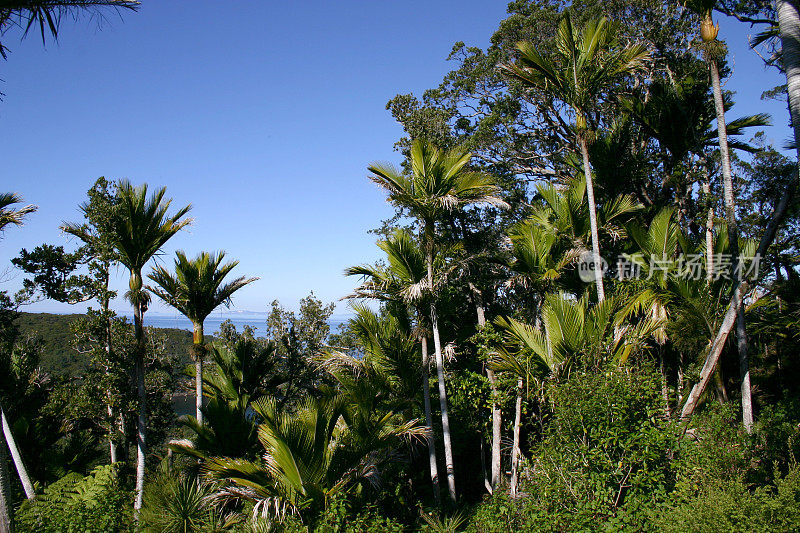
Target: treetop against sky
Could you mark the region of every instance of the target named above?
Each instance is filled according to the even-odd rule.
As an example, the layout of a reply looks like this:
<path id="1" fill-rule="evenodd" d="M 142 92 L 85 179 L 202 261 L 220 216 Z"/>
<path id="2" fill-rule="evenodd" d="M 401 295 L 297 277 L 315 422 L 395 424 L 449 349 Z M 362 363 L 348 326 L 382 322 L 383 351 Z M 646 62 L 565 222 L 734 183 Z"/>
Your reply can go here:
<path id="1" fill-rule="evenodd" d="M 261 278 L 236 294 L 236 309 L 262 311 L 276 298 L 292 307 L 311 290 L 326 302 L 348 294 L 356 281 L 341 274 L 346 266 L 374 261 L 380 255 L 368 230 L 393 213 L 380 190 L 367 179 L 367 165 L 376 160 L 401 161 L 393 146 L 403 133 L 384 106 L 396 93 L 420 93 L 439 84 L 443 76 L 456 65 L 445 60 L 455 41 L 484 48 L 506 13 L 505 1 L 376 3 L 363 1 L 290 3 L 244 2 L 227 5 L 207 0 L 186 5 L 184 1 L 143 2 L 139 13 L 110 14 L 96 32 L 90 21 L 64 22 L 57 42 L 44 46 L 35 34 L 21 43 L 14 34 L 4 37 L 10 52 L 0 66 L 4 98 L 0 105 L 0 154 L 6 186 L 40 207 L 23 228 L 7 231 L 0 242 L 0 260 L 6 264 L 24 248 L 68 242 L 58 229 L 60 223 L 81 218 L 77 208 L 98 176 L 166 187 L 176 206 L 193 204 L 194 225 L 171 240 L 163 253 L 168 260 L 178 248 L 193 256 L 200 250 L 223 249 L 239 262 L 238 273 Z M 761 59 L 747 48 L 749 26 L 717 16 L 729 49 L 732 74 L 724 88 L 735 92 L 734 116 L 768 112 L 776 117 L 767 137 L 780 146 L 789 138 L 785 103 L 760 100 L 761 92 L 781 83 L 779 73 L 763 69 Z M 84 309 L 40 301 L 30 310 L 76 312 Z M 20 287 L 22 275 L 9 269 L 2 276 L 10 291 Z M 118 291 L 127 285 L 127 275 L 120 268 L 113 283 Z M 167 311 L 154 302 L 153 311 Z M 128 309 L 120 299 L 117 309 Z"/>

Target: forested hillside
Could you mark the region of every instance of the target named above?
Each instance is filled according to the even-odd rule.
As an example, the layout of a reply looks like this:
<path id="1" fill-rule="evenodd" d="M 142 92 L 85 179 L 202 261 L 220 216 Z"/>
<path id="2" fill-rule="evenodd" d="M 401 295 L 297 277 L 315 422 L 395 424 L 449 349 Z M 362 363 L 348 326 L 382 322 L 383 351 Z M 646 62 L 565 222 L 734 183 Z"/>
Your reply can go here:
<path id="1" fill-rule="evenodd" d="M 18 292 L 0 289 L 0 533 L 86 531 L 290 533 L 661 531 L 800 531 L 800 106 L 800 4 L 796 1 L 516 0 L 484 48 L 455 43 L 442 82 L 419 94 L 408 93 L 403 75 L 390 78 L 399 92 L 385 106 L 403 130 L 395 145 L 399 163 L 363 160 L 364 184 L 389 206 L 388 219 L 374 218 L 372 259 L 355 256 L 343 268 L 351 289 L 342 295 L 353 317 L 334 333 L 329 321 L 337 305 L 310 293 L 293 308 L 271 301 L 263 334 L 225 322 L 211 339 L 209 317 L 255 287 L 272 265 L 248 266 L 222 251 L 232 232 L 218 230 L 212 242 L 196 242 L 191 224 L 223 224 L 227 213 L 201 194 L 208 183 L 198 180 L 183 188 L 213 204 L 204 211 L 171 197 L 165 185 L 101 176 L 81 199 L 74 222 L 59 223 L 61 241 L 22 248 L 10 261 L 24 280 Z M 305 267 L 328 268 L 337 253 L 332 221 L 283 220 L 270 226 L 261 204 L 246 248 L 256 247 L 265 263 L 281 256 L 264 243 L 297 225 L 316 260 L 292 264 L 301 280 Z M 104 5 L 137 11 L 139 1 L 0 3 L 0 37 L 12 22 L 44 36 L 56 32 L 62 15 Z M 36 208 L 12 193 L 0 194 L 0 234 L 26 231 Z M 749 112 L 730 84 L 741 77 L 781 103 L 779 116 Z M 145 328 L 157 300 L 192 323 L 192 332 Z M 87 306 L 85 315 L 16 314 L 26 304 L 40 298 Z M 738 69 L 726 42 L 739 42 L 758 59 L 758 69 Z M 781 146 L 766 133 L 771 123 L 792 124 L 791 141 Z M 251 189 L 215 175 L 242 206 Z M 291 164 L 301 167 L 319 154 L 306 145 Z M 327 78 L 303 63 L 314 84 L 330 89 Z M 734 21 L 758 28 L 756 37 L 732 30 Z M 193 252 L 167 248 L 185 235 Z M 376 21 L 368 46 L 386 37 Z M 114 287 L 114 271 L 125 272 L 125 287 Z M 300 202 L 320 192 L 304 185 Z M 762 88 L 767 70 L 780 81 Z M 132 321 L 114 312 L 129 305 Z M 298 280 L 269 280 L 288 287 Z"/>
<path id="2" fill-rule="evenodd" d="M 77 352 L 75 334 L 70 327 L 78 318 L 85 318 L 85 315 L 73 314 L 30 313 L 20 312 L 14 323 L 21 337 L 35 339 L 41 343 L 41 352 L 40 365 L 44 371 L 53 374 L 72 377 L 84 375 L 89 365 L 89 358 Z M 180 363 L 186 365 L 190 364 L 189 349 L 192 343 L 192 333 L 183 330 L 166 328 L 153 328 L 154 333 L 164 339 L 166 351 L 175 355 Z"/>

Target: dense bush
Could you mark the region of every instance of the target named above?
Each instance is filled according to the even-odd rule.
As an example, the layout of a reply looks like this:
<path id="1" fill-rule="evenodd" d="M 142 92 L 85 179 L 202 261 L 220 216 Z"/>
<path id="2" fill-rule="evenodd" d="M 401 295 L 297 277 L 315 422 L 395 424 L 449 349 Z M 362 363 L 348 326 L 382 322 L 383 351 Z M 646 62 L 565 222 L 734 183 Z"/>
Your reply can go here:
<path id="1" fill-rule="evenodd" d="M 96 533 L 132 531 L 131 503 L 133 499 L 132 493 L 120 486 L 116 468 L 110 465 L 96 467 L 86 478 L 76 473 L 70 473 L 49 486 L 34 500 L 25 501 L 14 516 L 18 532 L 45 533 Z"/>

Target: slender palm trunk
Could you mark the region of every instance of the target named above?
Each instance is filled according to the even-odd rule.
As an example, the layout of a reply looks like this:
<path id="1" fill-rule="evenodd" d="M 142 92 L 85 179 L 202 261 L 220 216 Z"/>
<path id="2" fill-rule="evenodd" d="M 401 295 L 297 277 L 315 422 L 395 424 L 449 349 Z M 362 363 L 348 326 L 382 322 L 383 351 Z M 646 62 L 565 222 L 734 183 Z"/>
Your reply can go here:
<path id="1" fill-rule="evenodd" d="M 144 311 L 142 303 L 137 301 L 134 307 L 134 329 L 136 342 L 135 367 L 139 408 L 137 423 L 137 462 L 136 473 L 135 502 L 134 506 L 135 514 L 138 519 L 138 511 L 142 508 L 145 470 L 146 450 L 146 436 L 147 402 L 145 384 L 145 373 L 144 362 L 145 350 L 143 324 L 143 317 Z"/>
<path id="2" fill-rule="evenodd" d="M 108 263 L 105 263 L 105 271 L 102 301 L 102 309 L 105 320 L 105 344 L 104 348 L 106 353 L 106 375 L 110 374 L 108 368 L 111 363 L 112 351 L 112 322 L 109 313 L 109 308 L 110 300 L 108 295 L 110 276 L 110 268 Z M 116 438 L 114 428 L 109 431 L 109 449 L 110 459 L 112 464 L 118 462 L 119 458 Z M 109 424 L 112 429 L 116 423 L 113 406 L 113 396 L 111 390 L 106 391 L 107 405 L 107 412 L 109 419 Z"/>
<path id="3" fill-rule="evenodd" d="M 588 147 L 585 135 L 581 132 L 579 141 L 582 154 L 585 174 L 586 188 L 589 211 L 591 234 L 593 267 L 598 297 L 598 301 L 602 302 L 605 298 L 603 279 L 602 264 L 600 251 L 595 198 L 588 151 Z"/>
<path id="4" fill-rule="evenodd" d="M 24 464 L 23 459 L 15 440 L 11 429 L 2 406 L 0 404 L 0 420 L 2 424 L 2 431 L 16 469 L 27 498 L 27 499 L 35 499 L 35 492 L 26 468 Z"/>
<path id="5" fill-rule="evenodd" d="M 510 494 L 512 498 L 516 498 L 518 491 L 518 477 L 520 450 L 520 435 L 522 408 L 522 399 L 524 387 L 522 378 L 520 376 L 517 383 L 517 391 L 514 426 L 513 433 L 513 439 L 511 463 L 511 471 Z"/>
<path id="6" fill-rule="evenodd" d="M 195 362 L 196 414 L 196 418 L 199 425 L 203 426 L 203 414 L 202 410 L 203 404 L 203 359 L 205 351 L 203 322 L 194 322 L 193 343 L 192 349 Z"/>
<path id="7" fill-rule="evenodd" d="M 491 461 L 490 465 L 491 475 L 488 488 L 490 493 L 496 488 L 500 481 L 501 471 L 501 437 L 502 415 L 500 408 L 497 402 L 497 379 L 493 370 L 486 368 L 487 376 L 490 384 L 491 398 L 492 438 L 491 457 Z M 478 325 L 479 330 L 484 328 L 486 324 L 485 311 L 481 292 L 472 284 L 470 284 L 475 300 Z"/>
<path id="8" fill-rule="evenodd" d="M 742 270 L 740 264 L 738 241 L 738 231 L 733 194 L 732 174 L 725 119 L 725 113 L 717 62 L 712 57 L 709 61 L 717 120 L 724 189 L 724 197 L 729 238 L 729 249 L 733 258 L 734 272 L 736 283 L 740 283 L 742 278 Z M 741 385 L 741 396 L 743 421 L 745 428 L 748 433 L 752 432 L 753 422 L 752 397 L 750 382 L 749 361 L 744 311 L 744 307 L 740 305 L 736 323 Z"/>
<path id="9" fill-rule="evenodd" d="M 428 433 L 426 439 L 428 450 L 430 470 L 430 474 L 434 496 L 437 505 L 441 505 L 441 498 L 439 482 L 435 442 L 434 438 L 432 414 L 430 394 L 429 369 L 429 358 L 427 340 L 427 336 L 423 335 L 421 339 L 422 372 L 424 408 Z"/>
<path id="10" fill-rule="evenodd" d="M 714 263 L 713 259 L 714 247 L 713 229 L 714 217 L 714 208 L 711 202 L 710 191 L 710 186 L 707 167 L 705 167 L 705 179 L 702 185 L 702 190 L 706 199 L 709 204 L 708 209 L 705 233 L 706 251 L 706 278 L 709 283 L 713 280 L 714 274 Z"/>
<path id="11" fill-rule="evenodd" d="M 438 319 L 433 288 L 434 284 L 433 269 L 434 229 L 432 223 L 426 223 L 425 229 L 427 249 L 426 259 L 428 278 L 428 284 L 430 292 L 430 315 L 434 344 L 438 383 L 444 446 L 446 471 L 448 484 L 449 495 L 452 502 L 456 502 L 456 494 L 451 436 L 447 403 L 447 398 L 442 351 L 438 325 Z"/>
<path id="12" fill-rule="evenodd" d="M 109 448 L 110 460 L 112 464 L 116 463 L 119 461 L 117 445 L 115 441 L 115 431 L 112 426 L 117 423 L 114 416 L 114 411 L 111 404 L 110 393 L 107 393 L 107 401 L 109 402 L 107 406 L 107 414 L 112 428 L 109 435 Z"/>
<path id="13" fill-rule="evenodd" d="M 13 528 L 11 520 L 11 483 L 10 474 L 8 468 L 8 457 L 5 439 L 2 432 L 0 432 L 0 533 L 13 533 Z"/>
<path id="14" fill-rule="evenodd" d="M 659 353 L 659 367 L 661 379 L 661 392 L 665 419 L 669 420 L 672 416 L 669 398 L 669 391 L 667 375 L 664 354 L 664 349 L 663 345 L 659 345 L 658 349 Z"/>
<path id="15" fill-rule="evenodd" d="M 701 397 L 710 381 L 728 337 L 734 325 L 743 301 L 743 297 L 749 289 L 749 280 L 746 279 L 736 284 L 726 312 L 717 334 L 705 359 L 701 372 L 699 381 L 694 385 L 681 412 L 681 419 L 687 419 L 692 415 L 698 404 Z M 797 189 L 797 182 L 793 182 L 778 203 L 762 236 L 755 257 L 763 257 L 774 240 L 778 228 Z M 799 121 L 794 123 L 796 136 L 800 139 L 800 94 L 797 94 L 796 108 L 792 106 L 792 118 Z M 800 60 L 796 65 L 797 85 L 800 92 Z M 800 37 L 800 22 L 794 29 L 796 37 Z M 800 50 L 797 50 L 797 59 L 800 59 Z"/>

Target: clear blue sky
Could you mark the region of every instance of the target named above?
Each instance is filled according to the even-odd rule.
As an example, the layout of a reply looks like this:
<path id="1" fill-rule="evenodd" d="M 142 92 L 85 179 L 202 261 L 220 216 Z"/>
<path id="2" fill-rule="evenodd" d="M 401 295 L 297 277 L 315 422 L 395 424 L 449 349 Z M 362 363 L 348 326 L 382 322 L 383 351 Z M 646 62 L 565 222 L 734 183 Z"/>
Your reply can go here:
<path id="1" fill-rule="evenodd" d="M 1 289 L 17 290 L 22 276 L 10 269 L 9 260 L 23 247 L 66 242 L 57 228 L 63 220 L 80 220 L 77 207 L 98 175 L 165 187 L 177 206 L 193 203 L 194 226 L 168 243 L 164 256 L 168 262 L 175 248 L 189 252 L 222 249 L 241 262 L 238 272 L 262 278 L 236 295 L 235 309 L 265 311 L 274 298 L 291 307 L 311 290 L 326 302 L 345 296 L 355 283 L 341 274 L 346 266 L 378 259 L 374 236 L 366 232 L 392 213 L 381 192 L 366 179 L 366 165 L 375 160 L 400 161 L 392 146 L 403 133 L 384 106 L 396 93 L 420 92 L 436 85 L 453 65 L 445 61 L 454 41 L 485 47 L 506 12 L 504 1 L 303 2 L 143 0 L 140 12 L 109 17 L 99 30 L 94 22 L 65 20 L 58 43 L 44 46 L 35 34 L 20 43 L 16 35 L 5 36 L 10 58 L 0 64 L 0 90 L 6 94 L 0 105 L 0 155 L 3 191 L 15 191 L 40 208 L 22 228 L 9 228 L 0 242 Z M 788 137 L 785 104 L 760 102 L 760 92 L 781 82 L 777 73 L 764 70 L 758 57 L 746 49 L 747 26 L 722 20 L 722 33 L 732 48 L 734 73 L 726 88 L 737 92 L 734 116 L 766 110 L 776 117 L 770 136 L 781 145 Z M 36 311 L 78 312 L 84 309 L 44 301 L 29 308 Z M 121 290 L 127 283 L 122 270 L 115 284 Z M 127 312 L 127 305 L 120 298 L 116 309 Z M 153 311 L 168 311 L 158 304 Z"/>

